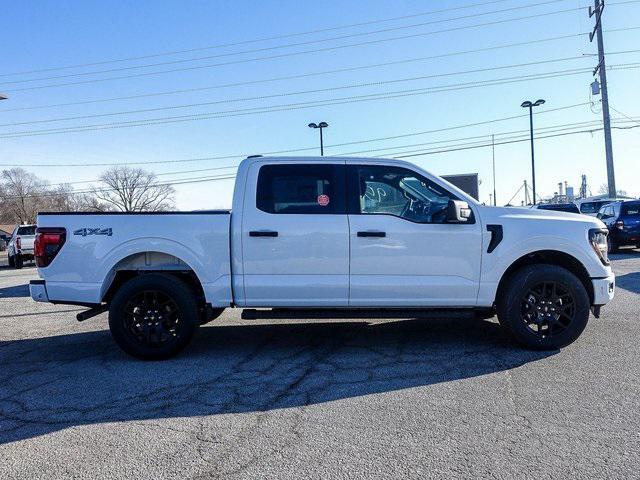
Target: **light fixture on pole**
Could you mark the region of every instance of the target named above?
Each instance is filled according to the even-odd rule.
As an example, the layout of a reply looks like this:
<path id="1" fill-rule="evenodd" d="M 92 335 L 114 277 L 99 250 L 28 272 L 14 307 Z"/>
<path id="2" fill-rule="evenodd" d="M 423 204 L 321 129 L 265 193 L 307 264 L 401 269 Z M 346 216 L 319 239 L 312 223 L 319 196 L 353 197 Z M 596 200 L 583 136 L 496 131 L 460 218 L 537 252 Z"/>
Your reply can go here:
<path id="1" fill-rule="evenodd" d="M 4 94 L 0 93 L 0 100 L 7 100 L 8 98 L 9 97 Z"/>
<path id="2" fill-rule="evenodd" d="M 532 182 L 533 204 L 536 205 L 536 192 L 535 169 L 534 144 L 533 127 L 533 107 L 536 107 L 545 103 L 545 99 L 539 99 L 533 103 L 530 101 L 524 101 L 521 105 L 521 107 L 529 109 L 530 125 L 531 152 L 532 178 Z"/>
<path id="3" fill-rule="evenodd" d="M 315 123 L 309 123 L 308 126 L 309 128 L 318 129 L 320 130 L 320 148 L 321 156 L 323 156 L 323 129 L 329 126 L 330 125 L 326 122 L 321 122 L 317 124 Z"/>

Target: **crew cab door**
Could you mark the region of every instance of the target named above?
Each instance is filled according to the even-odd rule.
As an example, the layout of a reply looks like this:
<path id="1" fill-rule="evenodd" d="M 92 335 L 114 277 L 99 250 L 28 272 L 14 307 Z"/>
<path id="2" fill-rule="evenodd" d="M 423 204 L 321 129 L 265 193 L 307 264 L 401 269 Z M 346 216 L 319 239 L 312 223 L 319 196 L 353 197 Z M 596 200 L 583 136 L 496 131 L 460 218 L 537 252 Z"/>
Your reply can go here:
<path id="1" fill-rule="evenodd" d="M 286 306 L 346 306 L 348 302 L 349 276 L 349 231 L 345 205 L 345 161 L 330 160 L 322 163 L 302 162 L 256 162 L 249 169 L 245 193 L 242 226 L 242 253 L 245 306 L 263 307 Z"/>
<path id="2" fill-rule="evenodd" d="M 472 306 L 476 304 L 480 275 L 482 239 L 480 225 L 475 214 L 465 223 L 446 223 L 448 201 L 460 199 L 434 181 L 421 174 L 403 167 L 383 164 L 354 164 L 348 166 L 348 204 L 350 231 L 350 306 Z"/>

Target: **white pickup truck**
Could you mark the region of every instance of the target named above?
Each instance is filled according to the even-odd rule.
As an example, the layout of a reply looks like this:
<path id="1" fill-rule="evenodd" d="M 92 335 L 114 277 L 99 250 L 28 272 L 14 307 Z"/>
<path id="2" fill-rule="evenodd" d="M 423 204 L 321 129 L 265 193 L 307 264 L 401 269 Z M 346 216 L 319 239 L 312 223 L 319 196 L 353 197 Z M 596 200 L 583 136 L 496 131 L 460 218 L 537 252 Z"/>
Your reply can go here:
<path id="1" fill-rule="evenodd" d="M 34 245 L 36 225 L 18 225 L 14 230 L 8 244 L 7 249 L 8 265 L 10 267 L 19 269 L 22 268 L 25 261 L 33 260 L 34 256 Z"/>
<path id="2" fill-rule="evenodd" d="M 148 359 L 169 358 L 187 345 L 199 326 L 219 316 L 225 307 L 243 307 L 243 318 L 414 318 L 449 315 L 489 318 L 497 313 L 499 321 L 524 347 L 553 350 L 572 343 L 585 328 L 591 308 L 595 316 L 614 295 L 614 276 L 607 257 L 607 230 L 600 220 L 579 214 L 481 205 L 453 185 L 407 162 L 384 159 L 343 158 L 281 158 L 249 157 L 238 166 L 232 211 L 175 212 L 130 214 L 108 213 L 41 213 L 38 218 L 35 252 L 40 280 L 31 281 L 30 289 L 33 300 L 91 307 L 77 316 L 80 321 L 108 310 L 111 333 L 120 347 L 133 356 Z"/>

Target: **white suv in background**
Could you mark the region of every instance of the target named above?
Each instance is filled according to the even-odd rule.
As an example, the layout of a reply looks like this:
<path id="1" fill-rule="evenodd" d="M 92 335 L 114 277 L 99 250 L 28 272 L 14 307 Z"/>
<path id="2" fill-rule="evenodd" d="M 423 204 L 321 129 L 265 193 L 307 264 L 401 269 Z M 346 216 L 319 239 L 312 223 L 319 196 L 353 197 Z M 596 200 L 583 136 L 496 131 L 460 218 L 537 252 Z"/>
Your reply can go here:
<path id="1" fill-rule="evenodd" d="M 34 242 L 36 225 L 19 225 L 14 230 L 7 248 L 8 262 L 10 267 L 21 269 L 25 260 L 34 260 Z"/>

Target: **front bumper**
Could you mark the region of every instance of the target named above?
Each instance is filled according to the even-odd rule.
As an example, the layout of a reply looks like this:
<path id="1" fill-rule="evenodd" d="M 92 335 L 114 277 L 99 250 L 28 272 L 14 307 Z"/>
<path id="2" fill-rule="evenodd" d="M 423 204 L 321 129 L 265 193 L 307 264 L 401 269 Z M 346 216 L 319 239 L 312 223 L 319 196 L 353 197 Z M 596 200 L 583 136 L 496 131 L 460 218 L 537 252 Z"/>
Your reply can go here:
<path id="1" fill-rule="evenodd" d="M 616 275 L 612 274 L 607 277 L 603 278 L 596 278 L 592 279 L 593 291 L 594 293 L 593 304 L 598 306 L 606 304 L 614 298 L 615 288 L 615 276 Z"/>
<path id="2" fill-rule="evenodd" d="M 48 293 L 47 295 L 45 280 L 31 280 L 29 285 L 30 295 L 33 300 L 37 302 L 49 302 Z"/>

